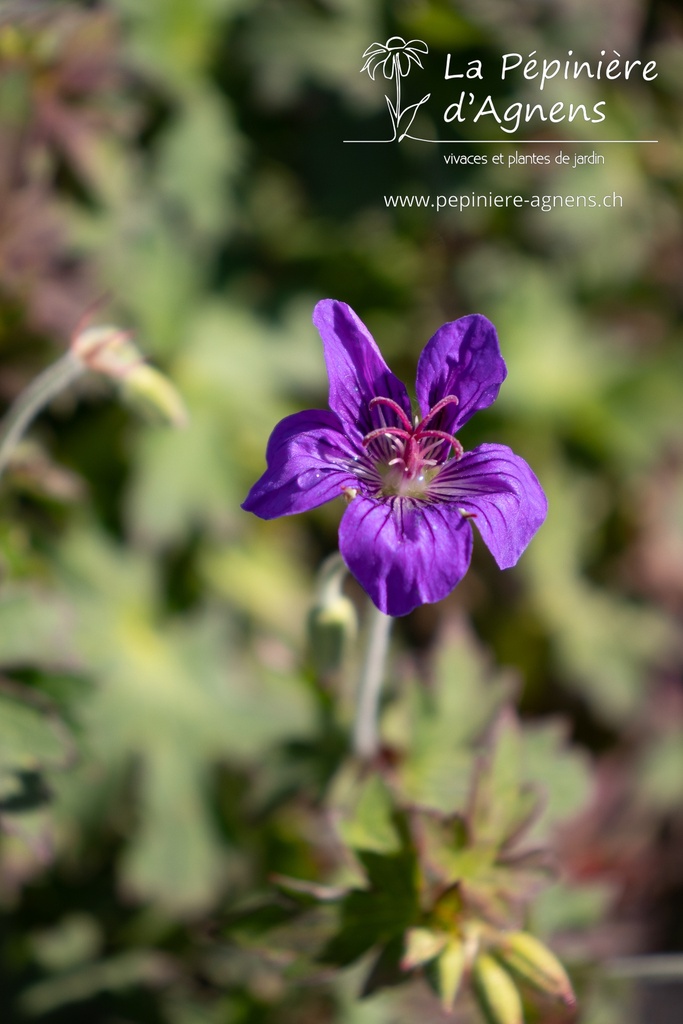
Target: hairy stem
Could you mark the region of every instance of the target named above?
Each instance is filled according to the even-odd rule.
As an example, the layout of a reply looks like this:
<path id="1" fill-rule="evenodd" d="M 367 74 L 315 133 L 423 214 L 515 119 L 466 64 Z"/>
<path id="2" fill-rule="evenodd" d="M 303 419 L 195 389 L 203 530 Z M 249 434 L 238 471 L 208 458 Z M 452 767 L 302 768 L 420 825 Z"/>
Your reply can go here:
<path id="1" fill-rule="evenodd" d="M 85 365 L 70 352 L 67 353 L 37 376 L 17 398 L 8 411 L 0 427 L 0 475 L 1 477 L 13 452 L 27 428 L 39 412 L 55 397 L 85 371 Z"/>
<path id="2" fill-rule="evenodd" d="M 393 619 L 380 611 L 373 604 L 368 625 L 367 648 L 359 682 L 353 736 L 353 749 L 356 756 L 364 760 L 370 760 L 377 754 L 379 743 L 377 720 L 380 694 L 385 672 L 389 635 Z"/>

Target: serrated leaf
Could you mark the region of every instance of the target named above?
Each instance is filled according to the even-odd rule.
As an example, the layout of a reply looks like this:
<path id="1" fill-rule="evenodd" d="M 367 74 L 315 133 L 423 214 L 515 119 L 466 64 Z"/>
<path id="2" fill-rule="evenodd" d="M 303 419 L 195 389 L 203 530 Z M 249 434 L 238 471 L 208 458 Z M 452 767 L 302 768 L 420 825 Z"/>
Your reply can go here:
<path id="1" fill-rule="evenodd" d="M 326 946 L 321 955 L 322 960 L 344 966 L 349 964 L 373 947 L 403 936 L 404 932 L 416 922 L 419 912 L 415 859 L 411 852 L 406 851 L 388 856 L 365 852 L 358 855 L 367 874 L 370 886 L 367 890 L 353 890 L 343 899 L 340 910 L 340 926 L 337 933 Z"/>
<path id="2" fill-rule="evenodd" d="M 0 772 L 32 772 L 37 770 L 63 767 L 71 752 L 71 745 L 64 726 L 57 720 L 19 700 L 0 693 Z"/>
<path id="3" fill-rule="evenodd" d="M 519 809 L 520 795 L 521 742 L 519 726 L 512 710 L 507 710 L 500 716 L 492 733 L 488 750 L 483 757 L 477 770 L 472 803 L 468 816 L 468 823 L 472 831 L 474 843 L 478 845 L 501 845 L 513 824 L 527 808 Z"/>
<path id="4" fill-rule="evenodd" d="M 531 814 L 525 834 L 525 842 L 544 842 L 556 823 L 568 820 L 585 806 L 591 795 L 593 786 L 590 761 L 586 753 L 568 742 L 566 722 L 560 720 L 525 723 L 522 738 L 523 780 L 531 785 L 531 794 L 539 794 L 538 815 Z"/>
<path id="5" fill-rule="evenodd" d="M 14 584 L 4 586 L 0 592 L 0 664 L 7 666 L 26 665 L 49 668 L 64 667 L 73 668 L 77 662 L 72 642 L 73 619 L 68 603 L 63 596 L 34 587 Z"/>
<path id="6" fill-rule="evenodd" d="M 365 979 L 361 992 L 361 998 L 365 998 L 384 988 L 397 986 L 403 983 L 408 979 L 402 969 L 401 958 L 403 947 L 403 936 L 397 936 L 382 948 L 371 969 Z"/>
<path id="7" fill-rule="evenodd" d="M 207 906 L 214 898 L 237 856 L 219 836 L 209 798 L 212 767 L 220 761 L 250 763 L 273 744 L 309 732 L 313 723 L 313 710 L 308 691 L 294 680 L 264 671 L 255 679 L 236 658 L 220 621 L 208 616 L 188 617 L 162 624 L 154 620 L 146 561 L 84 533 L 66 543 L 62 553 L 64 574 L 76 611 L 76 637 L 82 659 L 97 678 L 98 686 L 79 709 L 92 759 L 112 786 L 136 765 L 137 776 L 132 810 L 136 824 L 120 862 L 122 886 L 138 898 L 151 899 L 173 913 L 188 913 Z M 102 813 L 111 797 L 77 774 L 59 785 L 86 817 Z"/>
<path id="8" fill-rule="evenodd" d="M 394 806 L 389 792 L 379 776 L 373 773 L 362 785 L 357 792 L 353 808 L 347 810 L 347 815 L 339 823 L 339 831 L 344 841 L 354 849 L 382 853 L 391 853 L 400 849 L 400 839 L 392 819 Z"/>
<path id="9" fill-rule="evenodd" d="M 192 227 L 202 235 L 211 238 L 224 230 L 227 210 L 226 193 L 229 177 L 240 161 L 242 148 L 241 137 L 236 133 L 227 103 L 205 85 L 192 91 L 174 121 L 164 134 L 159 153 L 158 184 L 161 193 L 180 206 L 186 214 Z"/>
<path id="10" fill-rule="evenodd" d="M 433 686 L 429 690 L 417 685 L 385 716 L 384 728 L 391 741 L 405 750 L 407 754 L 399 767 L 399 786 L 408 801 L 448 814 L 465 810 L 470 793 L 473 747 L 511 689 L 510 678 L 503 674 L 493 675 L 483 652 L 473 637 L 464 631 L 453 635 L 440 652 L 435 669 Z"/>

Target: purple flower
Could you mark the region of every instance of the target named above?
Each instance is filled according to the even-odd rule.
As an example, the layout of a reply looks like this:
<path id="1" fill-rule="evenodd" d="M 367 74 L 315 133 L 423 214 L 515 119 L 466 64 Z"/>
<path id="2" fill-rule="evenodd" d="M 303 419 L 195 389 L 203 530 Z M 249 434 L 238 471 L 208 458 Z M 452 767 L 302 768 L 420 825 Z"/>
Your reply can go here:
<path id="1" fill-rule="evenodd" d="M 340 551 L 349 569 L 383 613 L 402 616 L 421 604 L 441 600 L 459 583 L 469 567 L 473 543 L 472 519 L 500 568 L 513 567 L 547 514 L 546 495 L 526 462 L 505 446 L 485 443 L 466 453 L 454 434 L 476 412 L 493 404 L 506 373 L 494 326 L 483 316 L 474 314 L 443 325 L 426 345 L 419 359 L 416 386 L 420 413 L 413 418 L 406 387 L 391 373 L 367 329 L 350 307 L 340 301 L 322 300 L 312 316 L 322 338 L 329 379 L 329 411 L 311 410 L 288 416 L 276 426 L 267 446 L 267 470 L 250 492 L 242 507 L 265 519 L 306 511 L 343 494 L 350 499 L 339 528 Z"/>

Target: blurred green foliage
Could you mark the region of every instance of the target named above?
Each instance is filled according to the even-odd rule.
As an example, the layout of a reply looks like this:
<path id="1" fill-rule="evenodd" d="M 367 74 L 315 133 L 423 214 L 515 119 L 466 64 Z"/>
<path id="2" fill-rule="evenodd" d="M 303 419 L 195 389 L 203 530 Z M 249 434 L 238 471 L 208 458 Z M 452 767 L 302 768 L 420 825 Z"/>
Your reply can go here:
<path id="1" fill-rule="evenodd" d="M 587 1024 L 626 1022 L 630 997 L 600 981 L 591 966 L 600 955 L 683 948 L 683 888 L 683 456 L 682 199 L 683 33 L 674 0 L 457 3 L 453 0 L 126 0 L 90 3 L 0 2 L 0 398 L 6 405 L 58 353 L 84 316 L 121 323 L 181 390 L 191 417 L 181 432 L 143 424 L 99 383 L 86 379 L 41 417 L 4 480 L 0 497 L 0 1002 L 5 1020 L 79 1024 L 366 1024 L 479 1019 L 467 995 L 448 1019 L 416 969 L 403 989 L 381 988 L 404 953 L 403 932 L 425 927 L 425 905 L 401 882 L 402 900 L 384 893 L 383 861 L 416 857 L 404 825 L 415 807 L 432 822 L 432 848 L 444 823 L 478 818 L 474 766 L 496 795 L 469 837 L 491 833 L 483 861 L 463 844 L 441 870 L 487 903 L 503 872 L 492 851 L 516 827 L 556 856 L 558 879 L 520 916 L 567 957 Z M 496 406 L 462 431 L 466 448 L 487 439 L 509 444 L 530 462 L 551 498 L 549 519 L 516 570 L 500 575 L 480 544 L 469 576 L 449 599 L 400 622 L 383 709 L 382 769 L 363 782 L 346 759 L 355 657 L 316 678 L 316 657 L 304 652 L 318 564 L 335 549 L 338 508 L 265 525 L 240 512 L 239 503 L 262 469 L 267 435 L 283 414 L 326 404 L 323 362 L 309 312 L 326 295 L 349 302 L 368 323 L 394 370 L 409 381 L 424 342 L 443 321 L 478 310 L 497 325 L 509 375 Z M 584 83 L 587 104 L 607 94 L 614 137 L 659 138 L 657 146 L 606 146 L 604 166 L 455 168 L 421 143 L 355 148 L 341 142 L 386 130 L 383 85 L 359 73 L 366 46 L 395 34 L 425 40 L 431 49 L 419 86 L 444 99 L 444 54 L 493 63 L 507 50 L 594 54 L 601 45 L 659 61 L 656 82 Z M 472 192 L 621 193 L 624 208 L 608 210 L 388 210 L 384 195 Z M 391 947 L 384 960 L 334 972 L 318 956 L 338 952 L 356 904 L 380 899 L 396 918 L 363 932 L 363 950 Z M 450 945 L 435 983 L 445 1004 L 457 988 L 458 950 Z M 567 1021 L 566 1012 L 524 997 L 528 1020 Z M 296 892 L 273 885 L 275 875 L 304 883 Z M 377 994 L 357 1000 L 371 970 Z M 351 582 L 345 593 L 362 611 L 362 596 Z M 419 130 L 439 131 L 424 110 Z"/>

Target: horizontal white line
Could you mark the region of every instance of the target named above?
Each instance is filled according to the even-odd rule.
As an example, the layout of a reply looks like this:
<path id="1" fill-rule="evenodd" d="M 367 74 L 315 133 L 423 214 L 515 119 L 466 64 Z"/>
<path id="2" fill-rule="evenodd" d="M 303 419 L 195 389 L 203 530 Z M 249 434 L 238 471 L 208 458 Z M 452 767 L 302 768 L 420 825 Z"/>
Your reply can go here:
<path id="1" fill-rule="evenodd" d="M 567 139 L 545 140 L 521 140 L 507 139 L 505 140 L 459 140 L 456 142 L 444 143 L 454 145 L 460 142 L 467 144 L 487 143 L 528 144 L 590 144 L 594 145 L 613 144 L 645 144 L 658 143 L 659 140 L 635 139 L 637 140 L 593 140 Z"/>
<path id="2" fill-rule="evenodd" d="M 656 144 L 660 140 L 650 139 L 595 140 L 567 139 L 557 139 L 549 140 L 545 139 L 531 140 L 502 139 L 488 140 L 477 139 L 473 140 L 439 140 L 414 139 L 410 141 L 424 142 L 437 145 L 484 144 L 513 144 L 517 145 L 532 144 L 538 145 L 573 144 L 589 144 L 593 145 L 616 144 Z M 344 143 L 353 144 L 392 144 L 387 140 L 343 140 Z"/>

